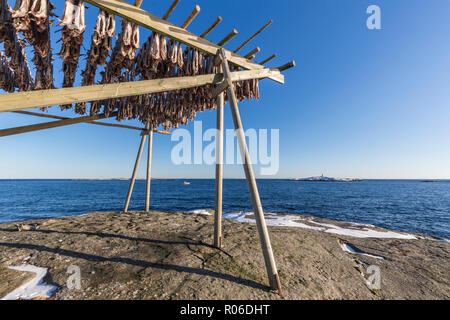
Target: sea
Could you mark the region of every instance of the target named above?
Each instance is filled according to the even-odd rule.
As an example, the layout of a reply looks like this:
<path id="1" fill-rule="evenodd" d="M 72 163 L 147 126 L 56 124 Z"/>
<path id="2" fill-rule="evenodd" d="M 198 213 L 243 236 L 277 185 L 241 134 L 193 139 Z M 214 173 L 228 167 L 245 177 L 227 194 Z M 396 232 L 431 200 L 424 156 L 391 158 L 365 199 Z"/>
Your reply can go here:
<path id="1" fill-rule="evenodd" d="M 297 214 L 341 221 L 369 224 L 400 231 L 420 233 L 438 237 L 450 238 L 450 181 L 429 182 L 418 180 L 367 180 L 359 182 L 312 182 L 288 180 L 257 180 L 264 212 Z M 130 181 L 122 180 L 0 180 L 0 223 L 42 218 L 59 217 L 79 215 L 94 211 L 106 212 L 122 211 Z M 214 179 L 192 180 L 153 180 L 151 186 L 151 210 L 175 212 L 193 212 L 200 209 L 214 209 Z M 246 180 L 234 179 L 224 179 L 223 211 L 227 213 L 252 211 Z M 143 211 L 145 206 L 145 181 L 137 180 L 135 186 L 129 209 L 133 211 Z"/>

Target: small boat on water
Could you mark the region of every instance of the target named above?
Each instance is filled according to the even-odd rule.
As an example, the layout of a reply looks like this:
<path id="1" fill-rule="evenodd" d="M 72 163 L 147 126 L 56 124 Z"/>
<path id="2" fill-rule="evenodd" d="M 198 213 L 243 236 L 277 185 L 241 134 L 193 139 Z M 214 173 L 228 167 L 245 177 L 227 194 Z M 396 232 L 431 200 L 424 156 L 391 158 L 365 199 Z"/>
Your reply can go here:
<path id="1" fill-rule="evenodd" d="M 184 185 L 190 185 L 191 183 L 186 181 L 185 180 Z"/>

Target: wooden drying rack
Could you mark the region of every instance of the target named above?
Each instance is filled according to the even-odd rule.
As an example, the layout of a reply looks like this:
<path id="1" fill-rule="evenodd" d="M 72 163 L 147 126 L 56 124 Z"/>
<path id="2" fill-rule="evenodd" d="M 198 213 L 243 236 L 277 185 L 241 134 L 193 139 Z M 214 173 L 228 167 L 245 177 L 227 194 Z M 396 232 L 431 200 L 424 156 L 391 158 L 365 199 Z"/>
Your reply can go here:
<path id="1" fill-rule="evenodd" d="M 243 158 L 243 164 L 263 253 L 269 281 L 270 288 L 282 295 L 280 283 L 262 207 L 249 155 L 233 85 L 235 81 L 267 78 L 284 85 L 284 77 L 281 72 L 295 66 L 294 60 L 278 68 L 267 68 L 262 65 L 276 58 L 276 53 L 259 63 L 253 61 L 260 48 L 253 49 L 243 57 L 237 53 L 271 24 L 272 19 L 246 40 L 232 52 L 222 47 L 239 33 L 235 28 L 222 40 L 217 45 L 204 38 L 223 20 L 220 16 L 199 36 L 185 30 L 200 12 L 200 6 L 196 6 L 183 24 L 179 27 L 167 21 L 180 0 L 174 0 L 162 19 L 140 8 L 143 0 L 135 0 L 134 6 L 122 0 L 85 0 L 85 2 L 162 35 L 205 53 L 216 56 L 216 65 L 220 67 L 221 73 L 195 76 L 169 78 L 110 84 L 0 94 L 0 112 L 13 112 L 25 115 L 57 119 L 57 121 L 0 130 L 0 137 L 52 128 L 84 123 L 137 130 L 141 131 L 141 140 L 124 207 L 124 213 L 128 210 L 138 168 L 147 137 L 149 136 L 146 189 L 146 212 L 149 212 L 150 198 L 151 166 L 153 133 L 170 134 L 169 132 L 131 126 L 98 122 L 97 120 L 115 117 L 116 113 L 111 114 L 107 117 L 103 114 L 73 118 L 68 118 L 23 110 L 35 108 L 94 101 L 191 88 L 206 85 L 215 85 L 214 94 L 217 99 L 217 126 L 218 132 L 216 154 L 215 221 L 214 246 L 222 250 L 222 195 L 223 173 L 223 134 L 224 92 L 227 91 L 239 147 Z M 229 63 L 245 70 L 230 73 Z"/>

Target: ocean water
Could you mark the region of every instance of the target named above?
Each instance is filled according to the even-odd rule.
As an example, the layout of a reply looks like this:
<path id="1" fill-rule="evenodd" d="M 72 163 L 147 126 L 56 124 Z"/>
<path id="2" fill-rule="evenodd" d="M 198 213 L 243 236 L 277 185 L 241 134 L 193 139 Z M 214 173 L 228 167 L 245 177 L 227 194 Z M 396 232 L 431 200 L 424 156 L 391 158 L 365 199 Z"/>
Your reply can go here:
<path id="1" fill-rule="evenodd" d="M 264 211 L 269 212 L 301 214 L 336 220 L 371 224 L 391 229 L 409 232 L 416 232 L 441 237 L 450 238 L 450 182 L 428 183 L 412 180 L 368 180 L 361 182 L 302 182 L 286 180 L 257 180 Z M 124 203 L 129 181 L 82 181 L 60 180 L 0 180 L 0 222 L 20 221 L 29 219 L 78 215 L 93 211 L 121 211 Z M 152 180 L 151 197 L 151 209 L 155 210 L 188 212 L 192 210 L 214 208 L 214 180 L 188 180 L 191 184 L 185 185 L 183 180 Z M 224 180 L 224 212 L 252 211 L 250 200 L 245 180 Z M 129 210 L 143 210 L 145 203 L 145 181 L 136 181 L 135 187 Z"/>

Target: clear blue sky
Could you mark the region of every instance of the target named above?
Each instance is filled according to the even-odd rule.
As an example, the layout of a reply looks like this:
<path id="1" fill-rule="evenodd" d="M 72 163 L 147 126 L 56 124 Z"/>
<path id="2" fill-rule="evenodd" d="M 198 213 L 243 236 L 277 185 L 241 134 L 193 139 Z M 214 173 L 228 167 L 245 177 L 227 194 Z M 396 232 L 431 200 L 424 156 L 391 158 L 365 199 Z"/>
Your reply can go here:
<path id="1" fill-rule="evenodd" d="M 355 0 L 243 1 L 231 0 L 224 2 L 205 0 L 182 0 L 169 20 L 173 23 L 181 24 L 197 2 L 203 10 L 188 29 L 198 35 L 220 14 L 224 21 L 208 38 L 216 43 L 236 27 L 240 34 L 225 47 L 233 49 L 271 18 L 274 24 L 242 51 L 248 51 L 257 46 L 263 48 L 256 61 L 275 53 L 279 56 L 268 65 L 277 66 L 296 59 L 297 67 L 286 72 L 286 84 L 282 86 L 268 80 L 261 81 L 261 101 L 241 103 L 241 114 L 245 128 L 280 129 L 280 178 L 301 177 L 324 174 L 329 176 L 375 178 L 450 178 L 450 21 L 448 17 L 450 2 L 446 0 L 423 1 L 419 0 Z M 14 136 L 0 139 L 0 178 L 105 178 L 130 176 L 139 143 L 139 133 L 129 130 L 82 124 L 73 126 Z M 170 160 L 170 150 L 175 144 L 168 136 L 156 135 L 154 143 L 153 172 L 155 177 L 213 177 L 215 166 L 174 166 Z M 1 113 L 0 128 L 4 128 L 47 121 L 26 116 Z M 366 8 L 372 4 L 380 5 L 382 15 L 382 30 L 368 30 L 366 26 Z M 163 15 L 172 1 L 156 1 L 144 0 L 143 8 L 159 16 Z M 98 10 L 92 6 L 87 13 L 88 27 L 85 36 L 85 49 L 89 48 L 89 41 Z M 198 116 L 205 128 L 215 128 L 215 112 L 206 111 Z M 241 166 L 234 165 L 225 167 L 225 177 L 243 177 Z M 55 59 L 56 86 L 60 87 L 62 83 L 60 58 Z M 226 107 L 225 127 L 230 129 L 233 125 L 229 111 Z M 145 41 L 149 33 L 141 29 L 141 42 Z M 54 53 L 58 52 L 61 43 L 54 43 Z M 53 114 L 61 114 L 56 107 L 48 111 Z M 62 1 L 56 1 L 60 15 Z M 139 174 L 144 177 L 144 161 Z M 70 116 L 74 115 L 69 111 L 62 114 Z M 56 33 L 53 42 L 60 38 Z"/>

